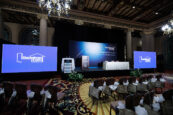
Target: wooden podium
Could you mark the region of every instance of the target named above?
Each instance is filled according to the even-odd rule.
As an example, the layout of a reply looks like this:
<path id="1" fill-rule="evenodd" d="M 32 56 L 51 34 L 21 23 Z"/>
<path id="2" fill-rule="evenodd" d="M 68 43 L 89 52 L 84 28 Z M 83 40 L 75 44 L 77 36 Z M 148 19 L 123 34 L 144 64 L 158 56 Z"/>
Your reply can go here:
<path id="1" fill-rule="evenodd" d="M 89 56 L 82 56 L 82 69 L 84 70 L 89 68 Z"/>

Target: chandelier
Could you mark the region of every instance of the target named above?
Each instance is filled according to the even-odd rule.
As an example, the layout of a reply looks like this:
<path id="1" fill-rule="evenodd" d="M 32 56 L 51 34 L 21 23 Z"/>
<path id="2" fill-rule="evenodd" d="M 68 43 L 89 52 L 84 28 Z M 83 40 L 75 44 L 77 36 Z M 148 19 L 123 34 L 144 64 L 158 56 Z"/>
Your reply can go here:
<path id="1" fill-rule="evenodd" d="M 173 19 L 170 19 L 167 24 L 163 25 L 162 28 L 161 28 L 164 33 L 164 34 L 169 35 L 167 34 L 172 34 L 173 32 Z M 173 12 L 172 15 L 173 17 Z"/>
<path id="2" fill-rule="evenodd" d="M 71 0 L 37 0 L 37 4 L 38 2 L 39 7 L 46 9 L 48 11 L 48 15 L 55 14 L 57 14 L 59 17 L 62 13 L 63 14 L 67 15 L 69 10 L 70 10 L 70 8 Z"/>

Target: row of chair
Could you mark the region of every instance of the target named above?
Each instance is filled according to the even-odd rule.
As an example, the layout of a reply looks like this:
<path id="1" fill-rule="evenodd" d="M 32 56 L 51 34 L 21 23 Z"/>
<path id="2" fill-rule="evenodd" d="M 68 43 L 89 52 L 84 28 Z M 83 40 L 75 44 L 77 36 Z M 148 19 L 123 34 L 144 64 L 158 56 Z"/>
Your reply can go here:
<path id="1" fill-rule="evenodd" d="M 170 90 L 164 91 L 163 94 L 159 95 L 160 99 L 156 101 L 154 98 L 159 96 L 156 96 L 153 91 L 145 93 L 144 95 L 135 94 L 131 94 L 126 97 L 125 99 L 125 103 L 123 103 L 121 102 L 122 105 L 120 107 L 119 103 L 115 102 L 116 101 L 112 102 L 111 101 L 110 114 L 111 115 L 111 110 L 113 109 L 115 110 L 117 114 L 122 115 L 141 115 L 145 113 L 146 111 L 147 115 L 172 115 L 173 111 L 173 97 L 172 99 L 173 94 L 173 90 L 171 88 Z M 138 109 L 138 108 L 142 108 L 143 109 Z M 144 101 L 141 101 L 142 100 Z"/>
<path id="2" fill-rule="evenodd" d="M 3 106 L 0 108 L 2 113 L 4 110 L 4 108 L 13 108 L 17 105 L 20 106 L 22 102 L 23 104 L 24 102 L 25 109 L 26 107 L 26 112 L 27 114 L 31 114 L 36 111 L 38 112 L 45 113 L 51 108 L 49 107 L 54 107 L 57 101 L 63 98 L 65 95 L 64 93 L 58 92 L 61 90 L 57 87 L 49 85 L 47 86 L 42 87 L 44 86 L 36 84 L 31 84 L 30 86 L 30 90 L 27 90 L 27 85 L 23 84 L 15 84 L 11 82 L 6 82 L 2 83 L 1 87 L 4 91 L 5 92 L 0 95 L 1 100 L 0 103 Z M 33 93 L 33 96 L 28 96 L 30 91 L 31 92 Z M 49 96 L 48 97 L 46 92 L 48 92 Z"/>
<path id="3" fill-rule="evenodd" d="M 155 77 L 151 76 L 148 76 L 142 77 L 138 79 L 134 78 L 136 77 L 124 78 L 120 78 L 119 80 L 115 80 L 114 78 L 105 79 L 101 79 L 95 80 L 92 84 L 89 89 L 89 96 L 91 96 L 95 98 L 99 99 L 100 95 L 103 93 L 110 96 L 112 95 L 111 93 L 115 91 L 118 95 L 118 98 L 123 97 L 121 98 L 125 98 L 126 95 L 131 94 L 140 93 L 144 94 L 145 92 L 153 90 L 157 91 L 158 88 L 160 88 L 162 93 L 164 87 L 165 82 L 161 82 L 160 79 L 163 79 L 161 75 L 159 75 Z"/>

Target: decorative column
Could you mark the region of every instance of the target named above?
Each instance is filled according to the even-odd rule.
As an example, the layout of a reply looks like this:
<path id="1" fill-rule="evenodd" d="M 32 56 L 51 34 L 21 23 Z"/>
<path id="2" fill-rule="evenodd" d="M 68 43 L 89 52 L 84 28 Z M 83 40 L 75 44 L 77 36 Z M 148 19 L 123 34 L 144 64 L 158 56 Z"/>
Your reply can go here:
<path id="1" fill-rule="evenodd" d="M 131 29 L 127 29 L 126 32 L 126 44 L 127 52 L 127 56 L 126 57 L 129 62 L 132 58 L 132 35 L 131 34 L 133 30 Z"/>
<path id="2" fill-rule="evenodd" d="M 48 44 L 48 31 L 47 22 L 48 16 L 46 15 L 38 15 L 38 17 L 40 20 L 40 34 L 39 41 L 39 45 L 43 46 L 47 46 Z"/>
<path id="3" fill-rule="evenodd" d="M 3 39 L 4 35 L 3 37 L 3 23 L 2 14 L 2 10 L 0 8 L 0 39 Z"/>
<path id="4" fill-rule="evenodd" d="M 141 33 L 142 41 L 142 50 L 145 51 L 155 51 L 155 42 L 154 35 L 155 31 L 153 30 L 145 30 Z"/>

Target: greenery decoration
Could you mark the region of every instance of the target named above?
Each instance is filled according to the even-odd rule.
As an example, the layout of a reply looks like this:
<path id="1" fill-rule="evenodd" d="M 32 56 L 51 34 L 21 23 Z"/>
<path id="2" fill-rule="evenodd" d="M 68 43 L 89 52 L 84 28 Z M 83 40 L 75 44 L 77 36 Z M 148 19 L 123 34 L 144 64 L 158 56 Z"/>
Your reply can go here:
<path id="1" fill-rule="evenodd" d="M 81 73 L 73 72 L 69 74 L 68 75 L 68 80 L 73 81 L 82 81 L 83 77 L 83 75 Z"/>
<path id="2" fill-rule="evenodd" d="M 141 76 L 143 72 L 141 71 L 143 70 L 137 69 L 130 71 L 130 76 L 139 77 Z"/>

